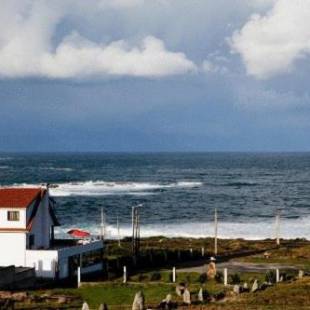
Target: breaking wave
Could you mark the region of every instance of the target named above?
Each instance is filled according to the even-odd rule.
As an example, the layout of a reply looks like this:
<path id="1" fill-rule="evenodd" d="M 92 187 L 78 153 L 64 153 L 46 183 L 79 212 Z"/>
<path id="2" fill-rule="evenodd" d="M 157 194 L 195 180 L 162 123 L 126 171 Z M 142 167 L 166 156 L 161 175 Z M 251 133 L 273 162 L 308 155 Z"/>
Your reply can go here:
<path id="1" fill-rule="evenodd" d="M 187 223 L 171 223 L 141 224 L 141 236 L 144 237 L 158 236 L 173 237 L 180 237 L 195 238 L 212 237 L 214 234 L 214 224 L 211 222 L 200 223 L 202 222 L 189 222 Z M 218 231 L 219 238 L 241 238 L 251 240 L 258 240 L 262 239 L 275 238 L 275 228 L 274 221 L 270 220 L 268 221 L 252 223 L 238 222 L 219 222 Z M 303 238 L 310 239 L 310 218 L 284 220 L 281 222 L 280 237 L 286 239 Z M 78 227 L 89 231 L 94 235 L 100 235 L 100 227 L 93 224 L 77 223 Z M 131 236 L 132 232 L 132 228 L 128 223 L 124 224 L 120 223 L 120 238 Z M 118 231 L 116 225 L 108 224 L 107 229 L 107 237 L 110 239 L 118 239 Z M 55 232 L 63 236 L 66 235 L 66 231 L 73 227 L 65 226 Z"/>
<path id="2" fill-rule="evenodd" d="M 190 188 L 199 187 L 203 184 L 201 182 L 197 182 L 183 181 L 174 183 L 164 184 L 159 183 L 133 182 L 116 182 L 94 181 L 87 181 L 85 182 L 76 182 L 62 183 L 56 184 L 50 188 L 50 192 L 52 196 L 93 196 L 116 195 L 146 195 L 153 194 L 157 190 L 172 188 Z"/>
<path id="3" fill-rule="evenodd" d="M 59 171 L 66 172 L 70 172 L 75 170 L 73 168 L 65 167 L 39 167 L 39 169 L 44 170 Z"/>

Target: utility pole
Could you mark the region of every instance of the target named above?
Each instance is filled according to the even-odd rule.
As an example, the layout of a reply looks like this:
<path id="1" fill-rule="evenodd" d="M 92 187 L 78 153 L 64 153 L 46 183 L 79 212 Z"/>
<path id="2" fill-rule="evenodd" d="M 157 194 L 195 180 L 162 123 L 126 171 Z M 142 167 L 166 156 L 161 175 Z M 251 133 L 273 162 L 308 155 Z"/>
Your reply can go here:
<path id="1" fill-rule="evenodd" d="M 118 242 L 118 246 L 121 247 L 121 243 L 120 230 L 119 218 L 117 215 L 117 228 Z"/>
<path id="2" fill-rule="evenodd" d="M 276 243 L 278 247 L 280 244 L 280 209 L 277 209 L 275 224 L 276 228 L 275 226 L 276 230 Z"/>
<path id="3" fill-rule="evenodd" d="M 215 208 L 214 217 L 214 255 L 216 256 L 218 252 L 217 243 L 218 227 L 218 223 L 217 208 Z"/>
<path id="4" fill-rule="evenodd" d="M 132 253 L 135 258 L 139 253 L 140 239 L 140 218 L 138 208 L 138 206 L 134 206 L 136 207 L 132 207 Z"/>
<path id="5" fill-rule="evenodd" d="M 101 240 L 104 240 L 106 236 L 106 219 L 103 208 L 101 208 Z"/>

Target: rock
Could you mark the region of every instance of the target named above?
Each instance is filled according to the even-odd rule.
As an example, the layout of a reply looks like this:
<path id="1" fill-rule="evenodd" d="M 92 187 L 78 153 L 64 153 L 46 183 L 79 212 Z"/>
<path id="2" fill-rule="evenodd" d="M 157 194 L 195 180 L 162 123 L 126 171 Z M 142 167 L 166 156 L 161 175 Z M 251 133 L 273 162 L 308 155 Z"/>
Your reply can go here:
<path id="1" fill-rule="evenodd" d="M 100 310 L 108 310 L 108 308 L 106 304 L 100 304 L 99 308 L 97 309 Z"/>
<path id="2" fill-rule="evenodd" d="M 7 291 L 0 291 L 0 299 L 10 299 L 12 297 L 12 293 Z"/>
<path id="3" fill-rule="evenodd" d="M 59 304 L 63 304 L 67 303 L 67 298 L 64 296 L 59 296 L 57 300 L 57 301 Z M 83 307 L 82 309 L 84 310 Z"/>
<path id="4" fill-rule="evenodd" d="M 243 287 L 243 289 L 247 290 L 248 288 L 248 283 L 246 282 L 244 282 Z"/>
<path id="5" fill-rule="evenodd" d="M 208 265 L 207 269 L 207 273 L 208 279 L 214 279 L 216 275 L 216 266 L 214 262 L 215 261 L 211 261 Z"/>
<path id="6" fill-rule="evenodd" d="M 82 310 L 90 310 L 89 306 L 88 306 L 87 302 L 84 302 L 82 306 Z"/>
<path id="7" fill-rule="evenodd" d="M 144 305 L 145 301 L 144 295 L 142 291 L 138 291 L 135 296 L 134 301 L 132 306 L 132 310 L 142 310 L 144 309 Z"/>
<path id="8" fill-rule="evenodd" d="M 184 283 L 181 283 L 177 285 L 176 288 L 176 293 L 178 296 L 182 297 L 184 292 L 186 288 Z"/>
<path id="9" fill-rule="evenodd" d="M 203 302 L 204 300 L 203 290 L 201 287 L 198 293 L 198 301 Z"/>
<path id="10" fill-rule="evenodd" d="M 251 291 L 252 292 L 256 292 L 258 289 L 258 282 L 256 278 L 252 286 Z"/>
<path id="11" fill-rule="evenodd" d="M 269 259 L 271 255 L 271 253 L 267 251 L 265 252 L 263 253 L 265 254 L 263 254 L 266 259 Z"/>
<path id="12" fill-rule="evenodd" d="M 23 300 L 27 299 L 28 295 L 26 292 L 19 292 L 17 293 L 13 293 L 12 295 L 12 299 L 14 299 L 16 301 L 25 301 Z"/>
<path id="13" fill-rule="evenodd" d="M 189 290 L 187 288 L 184 290 L 183 297 L 183 302 L 188 305 L 191 304 L 191 296 Z"/>
<path id="14" fill-rule="evenodd" d="M 238 285 L 234 285 L 233 290 L 234 293 L 236 294 L 240 294 L 240 286 Z"/>
<path id="15" fill-rule="evenodd" d="M 170 294 L 168 294 L 164 300 L 163 299 L 158 308 L 159 309 L 167 310 L 176 309 L 177 307 L 177 303 L 173 302 L 172 299 L 172 295 Z"/>
<path id="16" fill-rule="evenodd" d="M 163 301 L 164 302 L 168 303 L 172 302 L 172 295 L 170 294 L 169 293 Z"/>

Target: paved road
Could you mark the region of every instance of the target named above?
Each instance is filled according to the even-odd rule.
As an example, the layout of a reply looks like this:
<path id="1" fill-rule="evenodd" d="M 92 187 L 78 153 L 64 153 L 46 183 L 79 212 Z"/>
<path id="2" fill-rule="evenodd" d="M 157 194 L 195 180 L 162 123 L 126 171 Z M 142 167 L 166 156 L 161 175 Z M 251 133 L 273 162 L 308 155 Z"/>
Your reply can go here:
<path id="1" fill-rule="evenodd" d="M 216 264 L 217 270 L 222 270 L 226 268 L 231 271 L 236 272 L 266 272 L 267 270 L 276 269 L 285 269 L 298 270 L 298 268 L 299 267 L 286 265 L 269 263 L 263 264 L 251 263 L 228 261 L 229 262 L 225 262 Z M 188 267 L 177 269 L 177 271 L 182 272 L 196 272 L 201 273 L 206 272 L 207 268 L 207 264 L 192 267 Z"/>

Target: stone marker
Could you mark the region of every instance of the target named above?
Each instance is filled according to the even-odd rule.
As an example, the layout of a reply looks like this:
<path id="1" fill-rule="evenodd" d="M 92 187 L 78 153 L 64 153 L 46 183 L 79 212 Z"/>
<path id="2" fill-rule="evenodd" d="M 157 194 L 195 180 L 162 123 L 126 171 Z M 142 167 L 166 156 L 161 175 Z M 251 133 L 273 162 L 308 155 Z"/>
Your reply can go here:
<path id="1" fill-rule="evenodd" d="M 204 301 L 203 290 L 201 287 L 198 293 L 198 301 L 203 302 Z"/>
<path id="2" fill-rule="evenodd" d="M 302 279 L 304 275 L 304 274 L 303 270 L 299 270 L 298 277 L 300 279 Z"/>
<path id="3" fill-rule="evenodd" d="M 142 291 L 138 291 L 135 296 L 134 301 L 132 306 L 132 310 L 142 310 L 144 309 L 144 305 L 145 301 L 144 295 Z"/>
<path id="4" fill-rule="evenodd" d="M 170 294 L 169 293 L 163 301 L 167 303 L 170 303 L 172 300 L 172 295 Z"/>
<path id="5" fill-rule="evenodd" d="M 240 294 L 240 286 L 238 285 L 234 285 L 233 290 L 234 293 L 236 294 Z"/>
<path id="6" fill-rule="evenodd" d="M 183 283 L 181 283 L 177 285 L 176 288 L 176 294 L 181 297 L 181 295 L 182 297 L 185 290 L 186 287 L 185 286 Z"/>
<path id="7" fill-rule="evenodd" d="M 252 292 L 256 292 L 258 289 L 258 282 L 256 278 L 252 286 L 251 291 Z"/>
<path id="8" fill-rule="evenodd" d="M 191 296 L 189 291 L 187 288 L 184 290 L 183 297 L 183 302 L 188 305 L 192 304 L 191 303 Z"/>
<path id="9" fill-rule="evenodd" d="M 84 302 L 82 306 L 82 310 L 90 310 L 89 306 L 88 306 L 87 302 Z"/>

